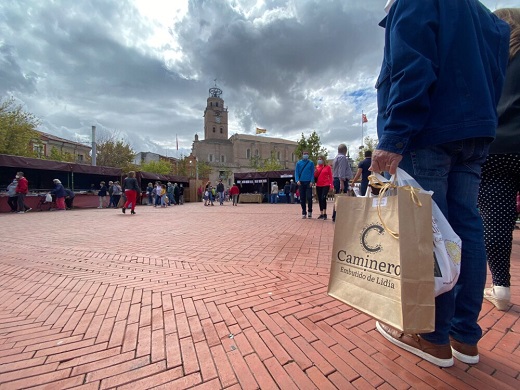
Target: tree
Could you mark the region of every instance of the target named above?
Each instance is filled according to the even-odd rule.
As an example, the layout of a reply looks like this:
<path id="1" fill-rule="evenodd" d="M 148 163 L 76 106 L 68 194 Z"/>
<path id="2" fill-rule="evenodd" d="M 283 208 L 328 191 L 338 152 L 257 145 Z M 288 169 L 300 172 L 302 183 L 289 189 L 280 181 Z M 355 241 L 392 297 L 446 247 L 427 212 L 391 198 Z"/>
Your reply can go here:
<path id="1" fill-rule="evenodd" d="M 38 133 L 36 129 L 40 122 L 34 115 L 24 111 L 21 106 L 16 104 L 13 97 L 0 101 L 0 153 L 29 157 L 36 157 L 36 153 L 27 146 L 39 138 Z"/>
<path id="2" fill-rule="evenodd" d="M 172 173 L 173 169 L 172 164 L 168 161 L 164 160 L 160 160 L 158 161 L 152 161 L 141 164 L 141 170 L 145 172 L 155 173 L 157 174 L 168 175 Z"/>
<path id="3" fill-rule="evenodd" d="M 368 150 L 372 151 L 376 149 L 378 143 L 378 139 L 370 138 L 372 137 L 368 136 L 364 138 L 364 144 L 362 148 L 361 146 L 358 152 L 358 155 L 355 161 L 356 166 L 365 158 L 364 155 L 365 151 L 369 151 Z"/>
<path id="4" fill-rule="evenodd" d="M 115 140 L 113 136 L 96 143 L 97 152 L 96 155 L 96 165 L 103 166 L 121 168 L 126 170 L 134 168 L 133 161 L 135 154 L 130 145 L 122 140 Z"/>
<path id="5" fill-rule="evenodd" d="M 208 178 L 211 173 L 213 169 L 207 162 L 201 161 L 203 162 L 199 161 L 197 162 L 198 170 L 198 174 L 199 178 Z"/>
<path id="6" fill-rule="evenodd" d="M 59 161 L 70 162 L 74 162 L 74 158 L 72 154 L 68 152 L 62 152 L 59 150 L 54 146 L 51 148 L 50 156 L 46 158 L 49 160 Z"/>
<path id="7" fill-rule="evenodd" d="M 275 151 L 271 151 L 270 157 L 266 159 L 261 159 L 261 157 L 257 155 L 250 157 L 250 167 L 256 171 L 261 172 L 265 172 L 279 170 L 283 169 L 282 165 L 276 157 L 275 155 Z"/>
<path id="8" fill-rule="evenodd" d="M 301 138 L 298 142 L 297 141 L 298 145 L 295 150 L 295 155 L 301 156 L 303 151 L 309 151 L 309 157 L 316 165 L 318 156 L 323 155 L 327 160 L 328 154 L 327 149 L 323 147 L 321 143 L 320 138 L 316 132 L 317 131 L 313 131 L 310 136 L 306 139 L 304 134 L 302 133 Z"/>

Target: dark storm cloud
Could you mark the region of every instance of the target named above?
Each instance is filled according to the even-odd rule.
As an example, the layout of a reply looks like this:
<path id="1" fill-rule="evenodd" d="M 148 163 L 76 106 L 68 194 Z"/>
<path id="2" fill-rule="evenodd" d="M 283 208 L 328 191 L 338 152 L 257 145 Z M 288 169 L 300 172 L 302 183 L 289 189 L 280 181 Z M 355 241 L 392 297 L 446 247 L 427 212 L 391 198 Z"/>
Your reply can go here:
<path id="1" fill-rule="evenodd" d="M 180 41 L 190 60 L 189 66 L 198 69 L 200 73 L 217 77 L 224 90 L 229 108 L 245 130 L 249 131 L 257 123 L 283 135 L 316 130 L 327 136 L 336 126 L 345 130 L 344 117 L 334 117 L 329 110 L 316 111 L 315 100 L 320 96 L 310 96 L 308 92 L 348 81 L 355 82 L 358 70 L 370 69 L 376 78 L 382 47 L 382 31 L 376 24 L 383 15 L 381 1 L 297 1 L 292 8 L 293 16 L 261 21 L 242 15 L 220 2 L 208 2 L 192 1 L 188 17 L 178 27 Z M 271 1 L 265 12 L 273 11 L 288 3 L 284 1 Z M 337 100 L 346 91 L 337 91 Z"/>
<path id="2" fill-rule="evenodd" d="M 0 91 L 2 95 L 12 94 L 24 102 L 27 109 L 43 119 L 43 130 L 62 136 L 89 135 L 91 124 L 125 133 L 139 151 L 139 142 L 152 148 L 154 142 L 171 145 L 177 133 L 182 146 L 190 147 L 195 132 L 202 133 L 204 108 L 209 89 L 216 77 L 230 112 L 230 132 L 252 132 L 255 126 L 267 127 L 271 135 L 295 139 L 302 132 L 319 131 L 324 142 L 334 145 L 359 136 L 359 107 L 369 110 L 375 106 L 373 86 L 381 56 L 383 31 L 376 24 L 383 15 L 381 0 L 317 1 L 266 1 L 259 7 L 255 1 L 191 1 L 184 19 L 170 28 L 182 55 L 180 60 L 168 61 L 156 50 L 145 44 L 153 32 L 131 1 L 87 0 L 77 1 L 7 1 L 0 3 Z M 360 90 L 367 91 L 354 102 L 343 97 Z M 175 44 L 173 37 L 171 45 L 164 48 L 171 51 Z"/>

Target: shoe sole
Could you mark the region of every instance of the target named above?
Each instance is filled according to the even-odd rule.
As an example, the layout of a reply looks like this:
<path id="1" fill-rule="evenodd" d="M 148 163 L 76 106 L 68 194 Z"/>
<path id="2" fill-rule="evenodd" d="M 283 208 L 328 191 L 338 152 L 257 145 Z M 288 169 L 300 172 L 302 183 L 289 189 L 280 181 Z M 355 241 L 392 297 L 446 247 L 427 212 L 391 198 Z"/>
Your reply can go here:
<path id="1" fill-rule="evenodd" d="M 469 364 L 477 364 L 479 361 L 479 355 L 473 356 L 462 354 L 452 347 L 451 346 L 453 356 L 458 360 L 464 363 Z"/>
<path id="2" fill-rule="evenodd" d="M 437 358 L 420 350 L 402 342 L 394 338 L 385 331 L 380 325 L 378 321 L 376 323 L 376 328 L 383 337 L 393 344 L 415 355 L 420 357 L 425 360 L 440 367 L 451 367 L 454 363 L 453 358 L 447 359 L 443 359 Z"/>

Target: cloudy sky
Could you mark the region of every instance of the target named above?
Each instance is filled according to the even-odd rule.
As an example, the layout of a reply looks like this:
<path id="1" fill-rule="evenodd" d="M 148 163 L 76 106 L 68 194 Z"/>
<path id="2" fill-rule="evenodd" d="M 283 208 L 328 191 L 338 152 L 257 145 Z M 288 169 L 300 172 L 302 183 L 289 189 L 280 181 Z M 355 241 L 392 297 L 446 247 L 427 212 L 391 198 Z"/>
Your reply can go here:
<path id="1" fill-rule="evenodd" d="M 96 125 L 101 136 L 114 133 L 131 144 L 135 151 L 153 151 L 169 155 L 189 154 L 195 133 L 203 138 L 203 115 L 209 88 L 217 82 L 229 111 L 229 133 L 254 134 L 256 127 L 266 128 L 269 136 L 297 140 L 302 132 L 307 135 L 316 130 L 332 155 L 337 144 L 345 141 L 354 151 L 361 143 L 361 111 L 365 112 L 369 121 L 364 128 L 366 134 L 375 136 L 376 99 L 374 86 L 382 58 L 384 31 L 377 24 L 385 15 L 383 8 L 387 0 L 12 0 L 1 0 L 0 5 L 0 98 L 12 97 L 41 120 L 40 130 L 68 139 L 90 141 L 91 125 Z M 518 0 L 483 0 L 484 4 L 492 9 L 518 5 Z M 181 151 L 175 151 L 177 134 Z"/>

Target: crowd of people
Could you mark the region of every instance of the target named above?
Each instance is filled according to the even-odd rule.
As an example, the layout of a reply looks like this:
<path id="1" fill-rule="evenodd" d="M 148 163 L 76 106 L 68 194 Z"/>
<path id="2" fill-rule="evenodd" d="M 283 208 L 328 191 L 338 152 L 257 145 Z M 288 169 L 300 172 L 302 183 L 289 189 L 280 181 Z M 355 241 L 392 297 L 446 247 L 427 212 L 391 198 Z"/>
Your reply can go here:
<path id="1" fill-rule="evenodd" d="M 182 183 L 181 184 L 168 182 L 165 184 L 157 180 L 154 184 L 150 182 L 146 189 L 146 194 L 148 201 L 148 206 L 160 207 L 165 208 L 169 206 L 175 206 L 184 204 L 184 187 Z"/>

